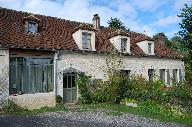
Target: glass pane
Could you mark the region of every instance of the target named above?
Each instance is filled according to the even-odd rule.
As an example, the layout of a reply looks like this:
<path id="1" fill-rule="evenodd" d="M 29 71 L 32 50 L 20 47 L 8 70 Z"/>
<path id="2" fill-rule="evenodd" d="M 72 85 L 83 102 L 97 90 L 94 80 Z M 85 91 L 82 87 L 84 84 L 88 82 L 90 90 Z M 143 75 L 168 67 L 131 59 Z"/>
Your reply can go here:
<path id="1" fill-rule="evenodd" d="M 16 57 L 18 58 L 10 58 L 10 92 L 11 94 L 13 90 L 11 89 L 15 88 L 15 91 L 19 92 L 20 91 L 24 93 L 42 92 L 53 91 L 53 68 L 53 59 L 47 58 L 46 59 L 28 58 Z"/>
<path id="2" fill-rule="evenodd" d="M 35 70 L 35 65 L 30 65 L 30 80 L 31 90 L 32 94 L 34 92 L 36 92 L 35 77 L 35 73 L 36 75 Z"/>
<path id="3" fill-rule="evenodd" d="M 30 81 L 29 76 L 29 65 L 24 65 L 23 63 L 22 68 L 22 73 L 23 87 L 23 93 L 31 93 L 32 90 L 30 89 L 32 89 L 29 81 Z"/>
<path id="4" fill-rule="evenodd" d="M 71 86 L 72 83 L 72 80 L 71 76 L 68 76 L 68 88 L 72 88 L 72 84 Z"/>
<path id="5" fill-rule="evenodd" d="M 42 92 L 47 92 L 48 90 L 48 79 L 47 78 L 48 74 L 47 65 L 42 65 Z"/>
<path id="6" fill-rule="evenodd" d="M 160 72 L 160 78 L 164 83 L 165 81 L 165 69 L 161 69 Z"/>
<path id="7" fill-rule="evenodd" d="M 16 58 L 10 58 L 10 84 L 9 88 L 10 94 L 12 94 L 16 92 Z"/>
<path id="8" fill-rule="evenodd" d="M 17 60 L 16 74 L 16 88 L 17 92 L 18 92 L 22 91 L 23 93 L 22 86 L 22 69 L 21 60 L 19 57 Z"/>
<path id="9" fill-rule="evenodd" d="M 42 79 L 43 79 L 42 74 L 42 69 L 41 65 L 35 65 L 35 83 L 36 91 L 38 92 L 42 92 L 42 82 L 43 84 Z"/>
<path id="10" fill-rule="evenodd" d="M 75 76 L 73 74 L 72 79 L 72 87 L 73 87 L 77 86 L 75 84 Z"/>
<path id="11" fill-rule="evenodd" d="M 170 84 L 170 72 L 168 68 L 167 70 L 167 84 L 171 85 Z"/>
<path id="12" fill-rule="evenodd" d="M 47 73 L 48 78 L 47 76 L 48 80 L 48 91 L 53 91 L 54 88 L 52 87 L 54 87 L 53 82 L 53 75 L 54 77 L 53 72 L 53 65 L 47 65 L 48 69 L 47 71 L 48 75 Z"/>
<path id="13" fill-rule="evenodd" d="M 152 44 L 150 43 L 148 43 L 148 52 L 150 55 L 151 52 L 151 50 L 152 46 L 151 48 Z"/>
<path id="14" fill-rule="evenodd" d="M 28 32 L 30 32 L 35 33 L 36 31 L 36 23 L 28 22 Z"/>
<path id="15" fill-rule="evenodd" d="M 182 81 L 182 73 L 180 68 L 179 71 L 179 81 Z"/>
<path id="16" fill-rule="evenodd" d="M 63 75 L 63 87 L 66 88 L 67 88 L 67 76 L 65 75 Z"/>

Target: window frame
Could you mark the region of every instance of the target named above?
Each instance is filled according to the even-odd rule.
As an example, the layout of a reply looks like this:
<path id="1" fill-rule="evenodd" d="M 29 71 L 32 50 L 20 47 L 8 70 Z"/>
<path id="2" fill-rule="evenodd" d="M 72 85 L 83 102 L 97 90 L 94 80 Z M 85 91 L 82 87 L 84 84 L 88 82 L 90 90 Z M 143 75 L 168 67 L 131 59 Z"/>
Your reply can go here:
<path id="1" fill-rule="evenodd" d="M 82 49 L 85 50 L 92 50 L 92 34 L 88 32 L 82 32 L 82 39 L 81 37 L 82 41 Z M 86 37 L 85 38 L 85 36 L 86 36 Z M 84 43 L 84 41 L 85 41 L 85 42 Z M 84 48 L 85 47 L 87 48 Z"/>
<path id="2" fill-rule="evenodd" d="M 164 83 L 166 83 L 166 69 L 159 69 L 160 77 L 159 75 L 160 80 Z M 162 76 L 164 77 L 161 77 L 161 73 L 162 71 Z M 163 78 L 163 79 L 162 80 L 162 78 Z"/>
<path id="3" fill-rule="evenodd" d="M 173 82 L 178 83 L 179 82 L 178 75 L 178 69 L 173 69 Z"/>
<path id="4" fill-rule="evenodd" d="M 120 47 L 121 52 L 127 52 L 127 48 L 128 42 L 127 38 L 120 38 L 121 43 L 120 41 L 121 44 Z"/>
<path id="5" fill-rule="evenodd" d="M 26 28 L 27 33 L 31 33 L 34 34 L 38 33 L 38 28 L 37 30 L 38 26 L 38 23 L 33 21 L 27 21 L 27 30 Z M 34 31 L 31 31 L 30 28 L 34 29 Z M 31 27 L 30 25 L 31 23 Z M 33 27 L 35 28 L 32 28 Z"/>
<path id="6" fill-rule="evenodd" d="M 148 74 L 149 82 L 152 83 L 153 83 L 154 79 L 155 71 L 154 69 L 148 69 Z M 151 79 L 151 77 L 152 77 L 152 78 Z"/>
<path id="7" fill-rule="evenodd" d="M 148 43 L 148 54 L 152 54 L 152 43 Z"/>
<path id="8" fill-rule="evenodd" d="M 39 93 L 47 93 L 53 91 L 54 91 L 54 59 L 49 57 L 36 57 L 30 56 L 32 57 L 26 56 L 28 57 L 18 56 L 13 56 L 15 57 L 10 57 L 10 74 L 8 75 L 10 76 L 9 81 L 10 79 L 9 86 L 10 95 L 16 93 L 28 94 Z M 40 74 L 42 79 L 40 80 L 38 80 L 38 76 L 35 74 Z M 22 70 L 18 70 L 18 66 L 22 66 L 19 68 Z M 13 67 L 15 67 L 16 70 L 11 69 Z M 41 71 L 37 68 L 41 67 Z M 16 63 L 12 63 L 13 59 L 15 62 Z M 40 82 L 41 85 L 36 85 Z M 18 64 L 18 60 L 20 61 Z M 13 70 L 13 74 L 12 72 Z M 27 83 L 27 87 L 26 85 Z"/>
<path id="9" fill-rule="evenodd" d="M 127 76 L 130 80 L 131 74 L 131 70 L 121 70 L 122 77 L 123 76 Z"/>

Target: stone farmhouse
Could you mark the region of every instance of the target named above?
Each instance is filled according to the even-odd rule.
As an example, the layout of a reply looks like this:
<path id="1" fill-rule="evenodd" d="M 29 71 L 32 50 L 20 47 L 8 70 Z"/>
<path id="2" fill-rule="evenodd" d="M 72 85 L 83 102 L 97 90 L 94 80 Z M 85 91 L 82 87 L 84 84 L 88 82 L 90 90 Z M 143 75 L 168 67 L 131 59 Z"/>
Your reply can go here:
<path id="1" fill-rule="evenodd" d="M 137 74 L 141 75 L 149 81 L 153 81 L 153 74 L 158 75 L 161 80 L 168 86 L 172 85 L 174 81 L 178 82 L 184 80 L 184 64 L 181 60 L 182 56 L 163 45 L 161 41 L 164 36 L 161 32 L 159 35 L 159 41 L 154 42 L 151 38 L 144 34 L 116 29 L 100 26 L 100 18 L 98 14 L 93 15 L 93 24 L 71 21 L 54 17 L 40 15 L 17 11 L 4 8 L 0 8 L 0 102 L 8 98 L 11 99 L 20 105 L 30 109 L 37 108 L 44 106 L 55 106 L 55 96 L 59 95 L 63 97 L 64 102 L 73 102 L 77 100 L 79 96 L 78 91 L 78 85 L 76 88 L 75 79 L 79 72 L 83 72 L 87 75 L 91 75 L 93 79 L 105 79 L 105 73 L 101 68 L 106 66 L 106 52 L 111 52 L 115 48 L 118 52 L 123 54 L 123 65 L 122 69 L 128 76 L 131 74 Z"/>

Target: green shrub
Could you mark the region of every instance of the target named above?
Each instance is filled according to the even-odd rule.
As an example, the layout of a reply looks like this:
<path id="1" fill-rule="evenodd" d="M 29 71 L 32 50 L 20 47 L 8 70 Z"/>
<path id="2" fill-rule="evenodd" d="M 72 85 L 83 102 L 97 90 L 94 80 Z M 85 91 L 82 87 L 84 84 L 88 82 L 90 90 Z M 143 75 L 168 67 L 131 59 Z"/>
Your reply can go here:
<path id="1" fill-rule="evenodd" d="M 80 102 L 85 104 L 92 103 L 93 101 L 93 96 L 91 84 L 91 76 L 83 75 L 85 74 L 82 74 L 78 75 L 78 76 L 76 80 L 76 84 L 77 83 L 80 95 L 81 95 L 79 99 Z"/>
<path id="2" fill-rule="evenodd" d="M 2 108 L 4 112 L 9 113 L 16 112 L 20 112 L 21 111 L 28 110 L 21 107 L 15 103 L 11 100 L 7 100 L 9 101 L 5 101 L 3 105 L 3 108 Z"/>
<path id="3" fill-rule="evenodd" d="M 97 80 L 96 85 L 93 92 L 93 98 L 94 102 L 106 102 L 108 97 L 108 92 L 107 94 L 108 86 L 108 82 L 106 81 L 100 81 L 102 80 L 98 81 Z"/>
<path id="4" fill-rule="evenodd" d="M 109 85 L 108 83 L 108 88 L 106 92 L 107 92 L 108 97 L 107 98 L 108 101 L 118 103 L 123 99 L 125 98 L 125 93 L 128 89 L 127 84 L 129 79 L 124 76 L 123 76 L 120 74 L 114 74 L 112 79 L 108 81 Z"/>
<path id="5" fill-rule="evenodd" d="M 58 103 L 58 104 L 62 103 L 63 99 L 60 95 L 57 95 L 56 98 L 56 103 Z"/>
<path id="6" fill-rule="evenodd" d="M 148 82 L 147 82 L 145 78 L 144 78 L 140 75 L 132 75 L 130 79 L 131 80 L 128 80 L 126 84 L 125 83 L 127 89 L 124 94 L 125 98 L 131 98 L 138 99 L 140 98 L 149 90 L 150 86 Z"/>

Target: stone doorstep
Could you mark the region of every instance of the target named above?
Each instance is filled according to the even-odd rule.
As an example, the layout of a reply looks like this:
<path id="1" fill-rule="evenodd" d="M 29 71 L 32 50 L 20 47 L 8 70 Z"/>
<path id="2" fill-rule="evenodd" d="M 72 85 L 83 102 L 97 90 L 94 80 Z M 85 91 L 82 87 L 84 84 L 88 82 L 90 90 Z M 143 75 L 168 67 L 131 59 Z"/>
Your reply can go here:
<path id="1" fill-rule="evenodd" d="M 78 102 L 73 102 L 71 103 L 66 103 L 63 105 L 70 109 L 74 109 L 80 106 L 76 103 Z"/>

